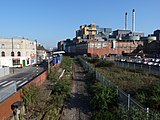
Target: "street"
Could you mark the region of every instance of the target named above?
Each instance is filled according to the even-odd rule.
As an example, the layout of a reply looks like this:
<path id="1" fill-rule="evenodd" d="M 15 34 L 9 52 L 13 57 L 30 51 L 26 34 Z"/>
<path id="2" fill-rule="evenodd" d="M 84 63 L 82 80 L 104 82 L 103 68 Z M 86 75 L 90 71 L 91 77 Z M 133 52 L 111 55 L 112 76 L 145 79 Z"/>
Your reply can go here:
<path id="1" fill-rule="evenodd" d="M 3 77 L 0 77 L 0 89 L 4 89 L 3 88 L 8 86 L 14 83 L 16 83 L 17 87 L 17 89 L 19 89 L 24 85 L 27 83 L 38 74 L 42 72 L 44 70 L 43 68 L 38 66 L 37 68 L 37 66 L 33 67 L 34 66 L 28 66 L 30 67 L 20 68 L 14 68 L 14 74 L 12 72 L 8 75 Z M 12 71 L 13 71 L 13 70 L 9 70 Z"/>

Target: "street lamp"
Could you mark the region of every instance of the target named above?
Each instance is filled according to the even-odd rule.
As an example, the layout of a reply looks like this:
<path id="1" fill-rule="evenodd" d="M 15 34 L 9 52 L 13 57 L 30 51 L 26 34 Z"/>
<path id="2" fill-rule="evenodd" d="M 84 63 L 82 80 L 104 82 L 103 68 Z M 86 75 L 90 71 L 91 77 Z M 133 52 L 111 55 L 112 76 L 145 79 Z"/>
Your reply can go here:
<path id="1" fill-rule="evenodd" d="M 12 62 L 13 72 L 14 75 L 14 63 L 13 58 L 14 54 L 13 47 L 13 38 L 11 38 L 12 42 L 12 50 L 11 54 L 12 58 Z"/>
<path id="2" fill-rule="evenodd" d="M 36 54 L 35 58 L 36 60 L 36 65 L 37 63 L 37 40 L 35 38 L 36 46 Z"/>

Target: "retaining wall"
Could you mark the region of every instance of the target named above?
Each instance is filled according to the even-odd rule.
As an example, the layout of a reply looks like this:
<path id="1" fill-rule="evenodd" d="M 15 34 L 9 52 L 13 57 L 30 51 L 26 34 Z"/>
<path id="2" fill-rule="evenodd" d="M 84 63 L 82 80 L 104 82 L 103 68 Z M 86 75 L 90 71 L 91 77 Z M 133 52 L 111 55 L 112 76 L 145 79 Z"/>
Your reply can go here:
<path id="1" fill-rule="evenodd" d="M 22 101 L 22 89 L 19 90 L 4 101 L 1 103 L 0 104 L 0 120 L 9 120 L 7 119 L 13 115 L 13 110 L 12 112 L 11 106 L 12 104 L 18 101 Z M 38 76 L 28 84 L 25 86 L 27 86 L 33 83 L 34 84 L 38 85 L 36 86 L 41 86 L 45 81 L 46 80 L 47 80 L 48 75 L 48 71 L 43 72 L 41 75 Z M 59 63 L 55 64 L 55 65 L 51 67 L 51 71 L 55 71 L 53 70 L 56 69 L 58 66 L 59 68 L 60 63 Z"/>
<path id="2" fill-rule="evenodd" d="M 11 106 L 12 104 L 18 101 L 22 101 L 22 89 L 19 90 L 4 101 L 1 103 L 0 104 L 0 120 L 6 120 L 11 116 L 13 115 L 13 110 L 12 112 Z M 43 84 L 45 81 L 46 79 L 47 81 L 48 72 L 46 71 L 42 73 L 42 74 L 38 76 L 28 84 L 26 85 L 29 85 L 33 83 L 34 83 L 39 86 Z"/>
<path id="3" fill-rule="evenodd" d="M 9 118 L 13 113 L 12 108 L 11 110 L 11 105 L 16 102 L 18 101 L 22 101 L 21 93 L 22 93 L 20 89 L 19 91 L 18 91 L 11 96 L 7 99 L 1 103 L 0 104 L 0 120 L 5 120 Z"/>

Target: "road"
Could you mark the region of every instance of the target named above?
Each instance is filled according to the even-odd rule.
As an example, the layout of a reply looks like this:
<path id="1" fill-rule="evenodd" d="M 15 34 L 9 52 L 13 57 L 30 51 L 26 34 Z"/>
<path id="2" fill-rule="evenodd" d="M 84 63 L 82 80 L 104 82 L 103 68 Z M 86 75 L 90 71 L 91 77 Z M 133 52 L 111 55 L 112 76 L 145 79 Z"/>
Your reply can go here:
<path id="1" fill-rule="evenodd" d="M 30 67 L 20 68 L 15 68 L 14 70 L 14 74 L 12 73 L 6 76 L 2 77 L 0 77 L 0 89 L 4 89 L 3 88 L 8 86 L 14 83 L 16 83 L 17 87 L 17 89 L 19 89 L 24 85 L 27 83 L 38 74 L 42 72 L 44 70 L 43 67 L 38 67 L 28 66 Z"/>
<path id="2" fill-rule="evenodd" d="M 88 120 L 90 119 L 92 114 L 91 110 L 90 101 L 90 97 L 87 92 L 87 79 L 85 77 L 85 72 L 82 67 L 78 64 L 77 63 L 74 67 L 74 72 L 75 70 L 74 74 L 73 85 L 72 89 L 71 96 L 67 101 L 67 103 L 64 108 L 62 113 L 61 120 Z"/>

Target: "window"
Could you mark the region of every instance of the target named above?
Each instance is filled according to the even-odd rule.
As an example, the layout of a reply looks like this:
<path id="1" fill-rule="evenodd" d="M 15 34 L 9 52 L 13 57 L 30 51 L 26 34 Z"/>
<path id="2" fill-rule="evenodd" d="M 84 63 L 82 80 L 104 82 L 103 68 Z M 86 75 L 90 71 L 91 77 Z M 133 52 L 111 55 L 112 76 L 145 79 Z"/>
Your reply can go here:
<path id="1" fill-rule="evenodd" d="M 18 51 L 17 54 L 17 56 L 21 56 L 21 52 Z"/>
<path id="2" fill-rule="evenodd" d="M 14 56 L 14 52 L 12 50 L 11 55 L 12 56 Z"/>
<path id="3" fill-rule="evenodd" d="M 5 44 L 3 44 L 2 43 L 1 48 L 5 48 Z"/>
<path id="4" fill-rule="evenodd" d="M 20 65 L 20 60 L 13 60 L 13 65 L 15 66 L 16 65 Z"/>
<path id="5" fill-rule="evenodd" d="M 3 57 L 5 57 L 5 52 L 3 50 L 1 53 L 2 58 Z"/>
<path id="6" fill-rule="evenodd" d="M 21 45 L 17 44 L 17 48 L 20 48 L 20 46 Z"/>

